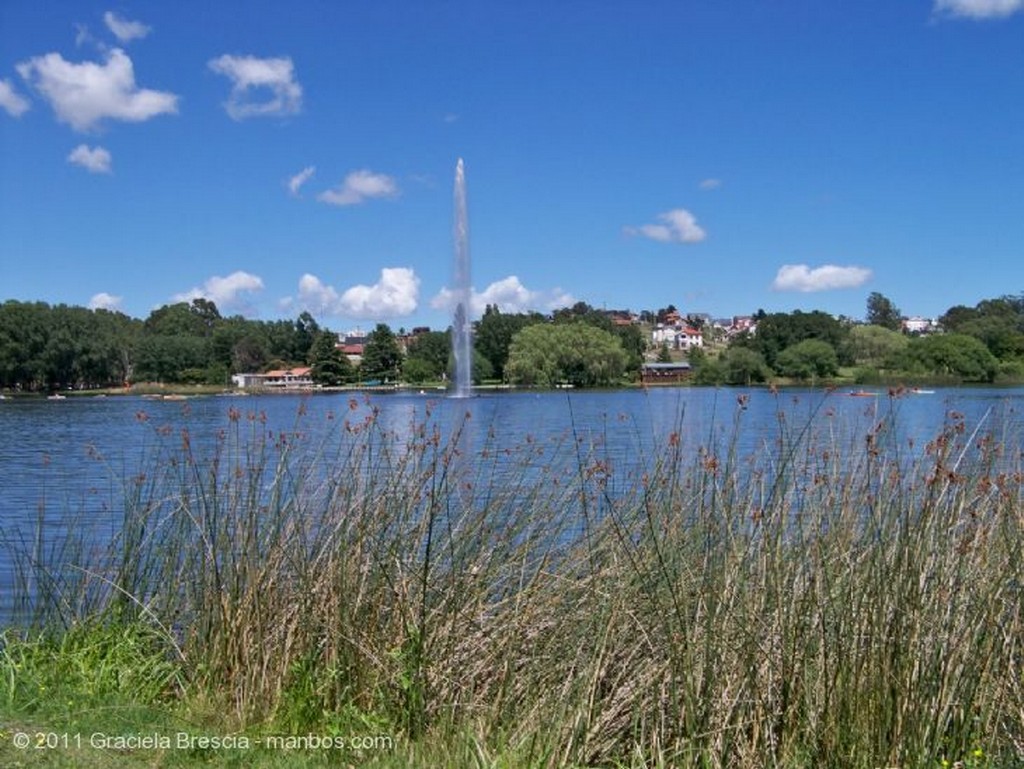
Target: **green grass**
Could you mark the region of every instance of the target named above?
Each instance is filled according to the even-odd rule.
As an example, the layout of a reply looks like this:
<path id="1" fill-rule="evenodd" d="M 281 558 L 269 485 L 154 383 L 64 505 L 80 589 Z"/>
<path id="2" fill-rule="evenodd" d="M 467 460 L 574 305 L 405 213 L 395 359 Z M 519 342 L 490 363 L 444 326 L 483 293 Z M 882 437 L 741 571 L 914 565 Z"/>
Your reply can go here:
<path id="1" fill-rule="evenodd" d="M 806 426 L 780 422 L 759 451 L 695 446 L 672 433 L 642 474 L 626 474 L 596 447 L 575 440 L 506 446 L 493 434 L 470 441 L 468 419 L 445 438 L 428 412 L 415 424 L 392 430 L 370 404 L 354 401 L 329 432 L 312 428 L 301 414 L 289 431 L 268 433 L 259 416 L 232 408 L 213 448 L 200 451 L 189 435 L 152 433 L 146 474 L 121 480 L 126 513 L 120 536 L 102 553 L 72 541 L 45 564 L 22 552 L 21 585 L 49 585 L 31 626 L 4 634 L 0 659 L 0 766 L 312 766 L 915 767 L 1024 765 L 1023 461 L 1017 436 L 986 433 L 955 415 L 926 446 L 899 446 L 887 418 L 861 434 L 824 413 Z M 122 750 L 108 746 L 21 752 L 12 743 L 17 734 L 188 735 L 250 740 L 248 747 Z M 268 736 L 377 739 L 362 751 L 267 747 Z M 742 398 L 729 427 L 738 438 L 745 428 Z"/>

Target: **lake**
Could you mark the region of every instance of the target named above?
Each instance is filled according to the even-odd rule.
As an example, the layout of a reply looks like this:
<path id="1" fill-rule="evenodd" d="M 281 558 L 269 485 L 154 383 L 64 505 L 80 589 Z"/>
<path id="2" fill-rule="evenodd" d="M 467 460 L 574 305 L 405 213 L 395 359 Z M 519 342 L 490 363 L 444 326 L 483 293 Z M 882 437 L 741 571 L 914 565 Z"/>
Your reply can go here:
<path id="1" fill-rule="evenodd" d="M 865 436 L 885 425 L 888 444 L 912 459 L 951 419 L 962 420 L 968 432 L 991 433 L 1019 452 L 1024 418 L 1023 388 L 952 388 L 917 394 L 908 390 L 893 398 L 885 388 L 855 398 L 847 391 L 690 388 L 656 388 L 607 391 L 496 392 L 465 399 L 446 398 L 439 392 L 285 394 L 235 397 L 212 396 L 173 401 L 135 397 L 8 398 L 0 402 L 0 426 L 4 439 L 0 465 L 0 621 L 10 616 L 16 580 L 13 553 L 55 553 L 70 526 L 88 525 L 109 537 L 118 528 L 128 479 L 141 476 L 156 463 L 174 461 L 186 447 L 200 464 L 216 455 L 227 431 L 243 434 L 232 450 L 245 452 L 246 437 L 265 437 L 275 444 L 300 441 L 314 449 L 313 458 L 325 465 L 320 471 L 329 475 L 333 446 L 371 420 L 396 453 L 434 430 L 444 442 L 458 430 L 461 462 L 486 464 L 492 483 L 506 465 L 510 473 L 573 476 L 599 459 L 611 494 L 627 490 L 663 455 L 667 444 L 680 445 L 685 455 L 761 455 L 768 465 L 787 439 L 795 447 L 804 434 L 825 432 L 836 446 L 863 447 Z"/>

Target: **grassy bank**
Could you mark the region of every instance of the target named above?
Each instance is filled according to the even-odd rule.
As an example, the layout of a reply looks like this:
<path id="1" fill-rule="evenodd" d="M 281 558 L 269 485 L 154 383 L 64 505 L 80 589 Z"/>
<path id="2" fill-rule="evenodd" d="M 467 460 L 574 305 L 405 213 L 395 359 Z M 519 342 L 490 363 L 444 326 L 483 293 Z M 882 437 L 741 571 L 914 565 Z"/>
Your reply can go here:
<path id="1" fill-rule="evenodd" d="M 231 408 L 213 444 L 139 420 L 150 434 L 144 472 L 118 481 L 125 514 L 114 541 L 99 549 L 88 526 L 48 552 L 12 543 L 26 623 L 4 634 L 0 665 L 0 764 L 15 766 L 151 766 L 210 765 L 863 767 L 1018 766 L 1024 764 L 1023 477 L 1019 437 L 980 429 L 954 414 L 926 446 L 902 444 L 886 418 L 859 433 L 824 413 L 810 425 L 779 424 L 756 451 L 705 445 L 673 432 L 641 471 L 626 471 L 595 447 L 575 439 L 508 446 L 467 419 L 443 430 L 427 411 L 414 425 L 388 426 L 370 403 L 354 400 L 328 431 L 310 428 L 301 414 L 290 431 L 269 433 L 259 414 Z M 24 735 L 59 735 L 54 748 L 24 751 L 14 743 Z M 745 410 L 740 397 L 731 430 L 742 435 Z M 329 746 L 280 739 L 331 739 Z"/>

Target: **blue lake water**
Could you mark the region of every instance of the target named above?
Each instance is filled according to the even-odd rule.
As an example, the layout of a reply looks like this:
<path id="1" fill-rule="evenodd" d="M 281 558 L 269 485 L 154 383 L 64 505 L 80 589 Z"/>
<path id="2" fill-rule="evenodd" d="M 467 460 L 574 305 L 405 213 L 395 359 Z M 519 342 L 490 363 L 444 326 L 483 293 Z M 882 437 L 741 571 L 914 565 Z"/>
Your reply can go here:
<path id="1" fill-rule="evenodd" d="M 685 454 L 720 453 L 732 447 L 738 455 L 770 454 L 779 449 L 779 435 L 798 436 L 806 429 L 826 431 L 836 443 L 863 447 L 864 436 L 885 422 L 890 442 L 908 452 L 921 451 L 951 418 L 962 419 L 969 429 L 992 433 L 1019 452 L 1024 423 L 1024 388 L 959 388 L 891 397 L 885 389 L 863 398 L 819 389 L 787 389 L 775 393 L 762 389 L 666 388 L 643 390 L 534 392 L 504 392 L 450 400 L 441 393 L 400 392 L 381 394 L 344 393 L 192 398 L 183 401 L 153 400 L 132 396 L 99 398 L 71 397 L 61 400 L 18 398 L 0 400 L 0 429 L 4 438 L 0 459 L 0 619 L 9 615 L 15 580 L 12 551 L 45 553 L 65 536 L 67 525 L 86 523 L 111 535 L 119 524 L 126 480 L 176 455 L 186 440 L 197 459 L 214 456 L 226 430 L 239 429 L 275 440 L 302 440 L 317 448 L 317 460 L 329 464 L 331 453 L 323 450 L 370 418 L 399 452 L 427 427 L 445 436 L 459 429 L 463 462 L 483 462 L 493 469 L 495 456 L 515 454 L 518 473 L 531 463 L 539 472 L 562 468 L 568 476 L 596 457 L 609 471 L 611 491 L 627 488 L 662 455 L 668 443 L 679 443 Z"/>

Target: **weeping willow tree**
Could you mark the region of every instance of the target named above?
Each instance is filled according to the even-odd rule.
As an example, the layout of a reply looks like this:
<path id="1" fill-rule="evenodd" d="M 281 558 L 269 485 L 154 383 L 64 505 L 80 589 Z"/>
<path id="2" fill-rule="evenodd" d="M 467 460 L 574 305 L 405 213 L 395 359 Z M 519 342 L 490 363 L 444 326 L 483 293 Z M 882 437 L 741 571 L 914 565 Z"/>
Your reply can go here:
<path id="1" fill-rule="evenodd" d="M 517 333 L 511 343 L 506 371 L 511 382 L 520 384 L 550 386 L 562 383 L 580 387 L 606 386 L 619 383 L 626 369 L 628 357 L 618 337 L 611 333 L 582 322 L 559 324 L 540 324 L 528 326 Z"/>

